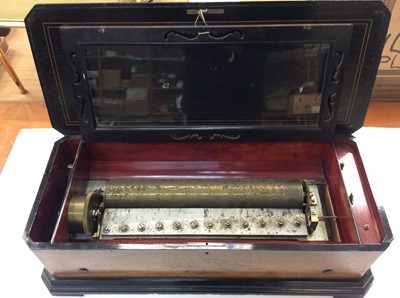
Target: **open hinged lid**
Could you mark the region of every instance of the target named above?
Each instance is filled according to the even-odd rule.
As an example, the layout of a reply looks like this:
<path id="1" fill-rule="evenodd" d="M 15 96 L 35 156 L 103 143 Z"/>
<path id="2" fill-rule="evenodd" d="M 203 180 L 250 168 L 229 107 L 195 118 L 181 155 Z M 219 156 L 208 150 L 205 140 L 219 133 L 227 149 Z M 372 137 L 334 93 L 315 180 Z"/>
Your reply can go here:
<path id="1" fill-rule="evenodd" d="M 178 4 L 42 5 L 36 6 L 27 17 L 26 24 L 43 91 L 53 126 L 66 135 L 81 134 L 88 140 L 207 140 L 318 139 L 335 134 L 350 134 L 362 126 L 380 59 L 390 14 L 380 1 L 307 1 L 293 2 Z"/>

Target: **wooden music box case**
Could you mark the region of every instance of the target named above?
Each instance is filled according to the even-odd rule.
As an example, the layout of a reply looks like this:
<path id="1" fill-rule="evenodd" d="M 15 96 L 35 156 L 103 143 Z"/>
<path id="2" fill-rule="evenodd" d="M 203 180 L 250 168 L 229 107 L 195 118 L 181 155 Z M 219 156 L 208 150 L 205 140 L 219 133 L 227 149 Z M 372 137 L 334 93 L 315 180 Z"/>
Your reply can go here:
<path id="1" fill-rule="evenodd" d="M 25 242 L 44 265 L 43 280 L 53 295 L 77 295 L 95 293 L 228 293 L 331 295 L 337 297 L 363 297 L 372 283 L 371 266 L 390 244 L 392 236 L 384 211 L 374 200 L 356 143 L 351 134 L 362 126 L 376 75 L 390 17 L 388 10 L 380 1 L 302 1 L 297 2 L 56 5 L 37 5 L 28 15 L 25 22 L 44 95 L 53 127 L 66 136 L 55 144 L 24 234 Z"/>

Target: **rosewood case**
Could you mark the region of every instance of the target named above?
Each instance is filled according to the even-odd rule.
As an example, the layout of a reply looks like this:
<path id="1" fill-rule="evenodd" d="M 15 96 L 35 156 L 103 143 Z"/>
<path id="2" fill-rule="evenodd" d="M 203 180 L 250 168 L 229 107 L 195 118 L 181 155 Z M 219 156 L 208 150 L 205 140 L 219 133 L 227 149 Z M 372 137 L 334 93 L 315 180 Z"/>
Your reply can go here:
<path id="1" fill-rule="evenodd" d="M 383 209 L 375 203 L 353 133 L 363 125 L 391 14 L 380 1 L 305 1 L 294 2 L 178 4 L 36 5 L 25 20 L 37 69 L 53 127 L 66 136 L 55 144 L 24 233 L 25 242 L 45 267 L 42 278 L 52 294 L 61 295 L 95 293 L 239 293 L 325 295 L 340 297 L 363 297 L 372 283 L 371 266 L 391 243 L 392 235 Z M 140 236 L 140 231 L 131 237 L 107 238 L 92 237 L 74 229 L 68 219 L 68 211 L 74 195 L 87 193 L 93 182 L 116 180 L 161 179 L 254 179 L 302 181 L 316 185 L 324 212 L 317 220 L 327 226 L 325 239 L 254 234 L 246 237 L 217 235 Z"/>

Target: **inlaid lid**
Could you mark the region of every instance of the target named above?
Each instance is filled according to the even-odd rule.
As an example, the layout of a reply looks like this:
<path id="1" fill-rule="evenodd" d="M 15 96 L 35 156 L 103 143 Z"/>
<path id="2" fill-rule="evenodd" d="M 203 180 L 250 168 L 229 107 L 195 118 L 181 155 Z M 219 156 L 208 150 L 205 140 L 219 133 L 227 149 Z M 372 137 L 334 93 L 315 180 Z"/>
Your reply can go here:
<path id="1" fill-rule="evenodd" d="M 390 16 L 385 6 L 380 1 L 305 1 L 305 2 L 142 4 L 78 5 L 39 5 L 34 7 L 25 21 L 49 113 L 54 128 L 67 135 L 81 134 L 85 140 L 173 141 L 192 140 L 271 140 L 322 139 L 337 134 L 350 134 L 362 126 L 379 63 Z"/>

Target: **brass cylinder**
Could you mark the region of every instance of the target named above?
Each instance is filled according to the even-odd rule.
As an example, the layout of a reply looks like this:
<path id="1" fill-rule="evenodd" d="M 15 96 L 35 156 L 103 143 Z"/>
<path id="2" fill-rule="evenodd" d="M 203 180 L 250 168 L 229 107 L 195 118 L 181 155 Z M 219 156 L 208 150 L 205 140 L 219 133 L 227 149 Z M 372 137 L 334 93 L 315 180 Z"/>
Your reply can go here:
<path id="1" fill-rule="evenodd" d="M 106 208 L 302 208 L 304 200 L 303 184 L 301 180 L 244 179 L 233 178 L 175 179 L 146 179 L 118 180 L 109 180 L 105 186 L 104 199 Z"/>

